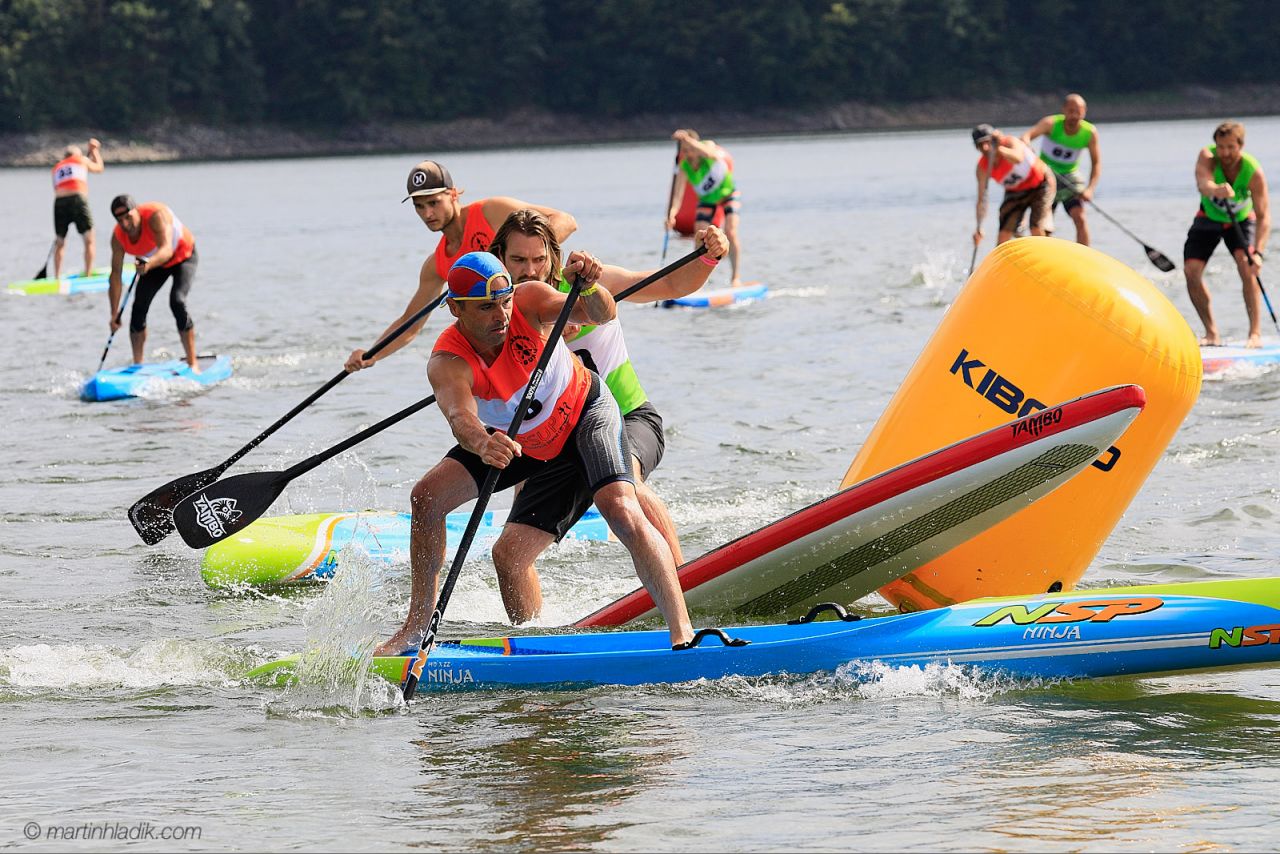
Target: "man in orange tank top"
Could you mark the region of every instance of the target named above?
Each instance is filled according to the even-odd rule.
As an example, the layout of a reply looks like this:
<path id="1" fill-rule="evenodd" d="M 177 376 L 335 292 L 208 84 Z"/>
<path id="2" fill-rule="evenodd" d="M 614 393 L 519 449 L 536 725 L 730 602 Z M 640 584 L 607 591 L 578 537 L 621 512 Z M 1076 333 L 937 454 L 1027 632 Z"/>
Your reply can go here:
<path id="1" fill-rule="evenodd" d="M 87 172 L 100 173 L 105 169 L 98 138 L 90 138 L 87 158 L 78 146 L 72 144 L 66 148 L 63 158 L 53 167 L 52 174 L 55 196 L 54 209 L 55 243 L 53 262 L 54 278 L 60 279 L 67 233 L 73 222 L 85 242 L 84 275 L 91 275 L 95 254 L 93 222 L 88 202 Z"/>
<path id="2" fill-rule="evenodd" d="M 193 235 L 166 204 L 150 202 L 139 205 L 126 193 L 112 199 L 110 210 L 117 223 L 112 235 L 112 258 L 109 282 L 110 328 L 113 333 L 122 325 L 117 319 L 123 286 L 122 270 L 125 254 L 133 254 L 136 260 L 136 294 L 129 324 L 133 363 L 143 363 L 147 316 L 151 303 L 162 287 L 172 278 L 169 303 L 180 335 L 187 363 L 195 373 L 200 371 L 196 355 L 194 323 L 186 308 L 186 300 L 194 281 L 198 259 Z"/>
<path id="3" fill-rule="evenodd" d="M 420 271 L 418 288 L 402 314 L 389 324 L 379 340 L 428 304 L 442 292 L 451 265 L 464 253 L 486 250 L 495 232 L 512 211 L 527 208 L 537 210 L 550 220 L 558 238 L 563 241 L 577 229 L 577 223 L 571 215 L 548 207 L 536 206 L 511 197 L 489 197 L 463 207 L 458 202 L 463 190 L 456 188 L 448 170 L 434 161 L 424 160 L 412 168 L 407 180 L 407 196 L 401 201 L 412 201 L 415 212 L 430 231 L 442 234 L 434 253 L 425 260 Z M 352 372 L 369 367 L 409 344 L 418 334 L 426 322 L 425 317 L 382 350 L 374 360 L 364 359 L 365 349 L 353 350 L 345 364 L 346 371 Z"/>
<path id="4" fill-rule="evenodd" d="M 977 227 L 973 235 L 975 246 L 981 243 L 984 233 L 981 225 L 986 216 L 988 179 L 1005 186 L 1005 194 L 1000 208 L 997 246 L 1013 237 L 1024 214 L 1030 211 L 1030 229 L 1033 236 L 1045 236 L 1053 232 L 1052 206 L 1056 191 L 1056 183 L 1052 172 L 1024 140 L 1003 133 L 987 124 L 980 124 L 972 130 L 973 144 L 981 154 L 977 166 L 978 197 L 976 211 Z"/>
<path id="5" fill-rule="evenodd" d="M 411 555 L 412 579 L 410 609 L 403 624 L 375 653 L 392 656 L 420 643 L 435 607 L 440 572 L 446 558 L 446 514 L 476 498 L 490 467 L 500 470 L 496 490 L 512 487 L 545 469 L 571 460 L 591 485 L 596 506 L 631 555 L 636 572 L 667 621 L 673 646 L 689 641 L 693 635 L 670 547 L 645 516 L 637 498 L 622 415 L 607 385 L 569 350 L 562 338 L 547 340 L 568 296 L 545 282 L 529 281 L 512 288 L 510 275 L 493 254 L 478 252 L 462 256 L 447 275 L 448 306 L 456 321 L 440 335 L 428 365 L 428 379 L 458 444 L 412 489 Z M 572 252 L 564 271 L 587 282 L 569 318 L 576 323 L 605 324 L 617 316 L 611 292 L 596 285 L 602 266 L 589 253 Z M 545 346 L 556 348 L 518 438 L 505 433 L 517 405 L 521 405 L 526 383 Z"/>

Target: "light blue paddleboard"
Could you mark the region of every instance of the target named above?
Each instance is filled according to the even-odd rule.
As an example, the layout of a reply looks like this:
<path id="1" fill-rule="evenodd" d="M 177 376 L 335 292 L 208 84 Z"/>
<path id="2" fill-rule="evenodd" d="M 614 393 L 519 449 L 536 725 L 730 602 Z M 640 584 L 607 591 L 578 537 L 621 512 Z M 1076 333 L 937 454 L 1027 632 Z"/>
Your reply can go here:
<path id="1" fill-rule="evenodd" d="M 229 378 L 233 371 L 230 357 L 210 355 L 198 357 L 201 373 L 194 373 L 184 360 L 171 360 L 166 362 L 132 365 L 100 371 L 85 383 L 81 391 L 81 399 L 90 402 L 109 401 L 137 396 L 147 384 L 181 380 L 209 386 Z"/>
<path id="2" fill-rule="evenodd" d="M 1201 348 L 1203 367 L 1205 374 L 1222 372 L 1236 365 L 1248 364 L 1255 365 L 1266 365 L 1280 363 L 1280 344 L 1271 343 L 1259 348 L 1248 348 L 1240 345 L 1218 346 L 1205 346 Z"/>
<path id="3" fill-rule="evenodd" d="M 712 308 L 761 300 L 767 297 L 769 287 L 757 281 L 740 287 L 699 291 L 684 297 L 662 301 L 663 307 Z"/>
<path id="4" fill-rule="evenodd" d="M 95 268 L 88 277 L 82 273 L 65 276 L 61 281 L 55 278 L 46 278 L 12 282 L 6 286 L 9 293 L 30 295 L 51 294 L 72 294 L 107 291 L 109 283 L 109 268 Z"/>

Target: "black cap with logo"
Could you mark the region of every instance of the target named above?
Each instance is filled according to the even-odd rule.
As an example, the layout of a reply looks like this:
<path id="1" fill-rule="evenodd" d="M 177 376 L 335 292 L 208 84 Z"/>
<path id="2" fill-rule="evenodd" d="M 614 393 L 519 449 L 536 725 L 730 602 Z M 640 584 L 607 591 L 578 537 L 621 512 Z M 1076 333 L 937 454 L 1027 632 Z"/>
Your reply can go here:
<path id="1" fill-rule="evenodd" d="M 407 195 L 402 202 L 414 197 L 429 196 L 455 188 L 450 174 L 446 168 L 432 160 L 425 160 L 414 166 L 409 175 L 407 181 Z"/>
<path id="2" fill-rule="evenodd" d="M 990 139 L 994 136 L 995 130 L 990 124 L 983 123 L 974 127 L 972 131 L 972 138 L 975 145 Z"/>
<path id="3" fill-rule="evenodd" d="M 109 209 L 114 217 L 121 213 L 127 213 L 137 207 L 136 203 L 130 194 L 121 194 L 112 199 Z"/>

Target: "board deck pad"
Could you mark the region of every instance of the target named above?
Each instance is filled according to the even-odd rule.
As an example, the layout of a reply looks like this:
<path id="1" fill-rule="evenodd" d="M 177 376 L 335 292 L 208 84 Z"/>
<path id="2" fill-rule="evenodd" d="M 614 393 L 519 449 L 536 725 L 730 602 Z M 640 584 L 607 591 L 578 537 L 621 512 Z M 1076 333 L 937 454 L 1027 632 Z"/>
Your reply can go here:
<path id="1" fill-rule="evenodd" d="M 690 561 L 677 571 L 690 611 L 758 618 L 771 616 L 826 601 L 852 603 L 993 526 L 1053 490 L 1102 456 L 1141 411 L 1146 397 L 1138 386 L 1120 386 L 1091 394 L 998 427 L 906 463 L 857 484 Z M 618 625 L 657 614 L 648 592 L 640 588 L 576 622 L 579 627 Z"/>

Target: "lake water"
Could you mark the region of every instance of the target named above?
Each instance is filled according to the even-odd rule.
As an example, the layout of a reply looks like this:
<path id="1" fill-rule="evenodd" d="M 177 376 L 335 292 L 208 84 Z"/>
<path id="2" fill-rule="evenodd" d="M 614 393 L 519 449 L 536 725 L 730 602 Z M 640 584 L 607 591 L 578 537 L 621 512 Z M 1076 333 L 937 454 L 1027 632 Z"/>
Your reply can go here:
<path id="1" fill-rule="evenodd" d="M 202 350 L 233 355 L 236 378 L 202 394 L 183 388 L 117 404 L 81 404 L 76 389 L 97 362 L 107 333 L 106 296 L 0 298 L 6 340 L 0 370 L 0 406 L 8 417 L 0 495 L 0 847 L 24 847 L 24 826 L 150 825 L 138 847 L 552 850 L 1226 850 L 1271 847 L 1280 829 L 1273 788 L 1280 780 L 1280 670 L 1054 686 L 1010 685 L 948 669 L 888 672 L 870 685 L 839 676 L 561 692 L 513 691 L 425 697 L 406 711 L 378 685 L 319 684 L 282 691 L 239 679 L 247 667 L 298 649 L 366 642 L 397 626 L 408 600 L 406 567 L 384 570 L 355 559 L 331 588 L 284 595 L 210 592 L 199 579 L 199 557 L 175 536 L 146 548 L 125 519 L 125 508 L 156 485 L 220 462 L 335 373 L 351 348 L 369 345 L 412 295 L 420 263 L 436 241 L 401 200 L 406 172 L 425 152 L 398 156 L 137 166 L 112 166 L 90 180 L 100 262 L 109 260 L 107 201 L 118 192 L 168 202 L 197 236 L 201 260 L 190 302 Z M 654 477 L 691 557 L 830 493 L 962 284 L 972 244 L 975 157 L 966 131 L 728 140 L 743 187 L 744 278 L 771 284 L 769 301 L 710 313 L 624 307 L 629 342 L 645 387 L 667 421 L 668 456 Z M 1206 381 L 1199 401 L 1082 581 L 1088 586 L 1273 575 L 1280 536 L 1280 373 L 1255 370 Z M 503 194 L 573 212 L 581 228 L 568 244 L 633 269 L 657 267 L 672 147 L 655 143 L 441 155 L 468 200 Z M 1192 165 L 1213 121 L 1103 125 L 1104 174 L 1097 199 L 1106 211 L 1176 261 L 1197 203 Z M 272 513 L 407 507 L 410 486 L 453 442 L 439 413 L 430 409 L 293 483 Z M 231 471 L 280 470 L 427 394 L 425 355 L 444 318 L 435 317 L 414 347 L 344 382 Z M 562 626 L 635 587 L 629 561 L 615 544 L 561 546 L 542 560 L 547 607 L 539 625 Z M 32 275 L 50 241 L 48 170 L 2 171 L 0 267 L 6 281 Z M 447 613 L 445 636 L 508 632 L 490 563 L 470 560 Z M 1180 273 L 1159 274 L 1136 243 L 1095 214 L 1094 245 L 1149 277 L 1194 322 Z M 1237 276 L 1220 249 L 1208 272 L 1222 331 L 1238 339 L 1247 329 Z M 1247 146 L 1267 167 L 1280 163 L 1280 119 L 1251 119 Z M 148 358 L 181 353 L 164 299 L 152 306 Z M 122 333 L 108 361 L 123 364 L 129 348 Z M 859 604 L 864 614 L 889 610 L 876 596 Z"/>

